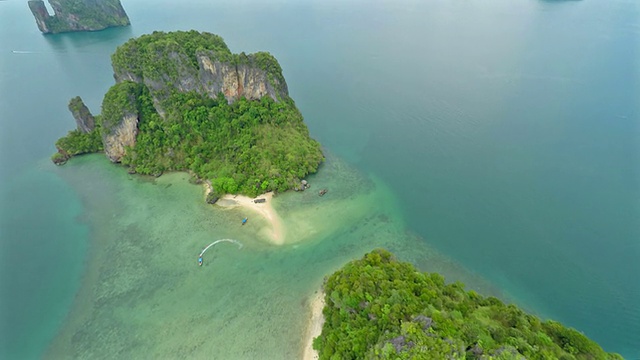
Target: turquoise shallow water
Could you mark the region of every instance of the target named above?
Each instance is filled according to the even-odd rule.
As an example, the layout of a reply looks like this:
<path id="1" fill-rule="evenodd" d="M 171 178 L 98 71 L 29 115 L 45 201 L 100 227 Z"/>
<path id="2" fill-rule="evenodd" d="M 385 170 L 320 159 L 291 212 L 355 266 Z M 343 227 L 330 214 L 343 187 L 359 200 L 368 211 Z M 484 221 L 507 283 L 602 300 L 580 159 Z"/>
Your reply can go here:
<path id="1" fill-rule="evenodd" d="M 348 261 L 376 247 L 385 247 L 397 253 L 400 257 L 414 260 L 423 268 L 481 284 L 481 279 L 473 279 L 460 267 L 431 250 L 422 241 L 404 231 L 392 194 L 383 185 L 363 176 L 338 159 L 329 158 L 321 173 L 310 178 L 312 186 L 332 189 L 329 194 L 319 197 L 315 191 L 282 194 L 273 200 L 287 230 L 285 246 L 271 245 L 261 229 L 268 225 L 264 220 L 243 209 L 229 209 L 203 204 L 204 187 L 189 184 L 187 174 L 169 174 L 156 179 L 127 175 L 124 169 L 114 167 L 99 155 L 77 159 L 58 171 L 80 193 L 94 231 L 89 268 L 67 323 L 47 353 L 52 359 L 71 355 L 76 358 L 117 357 L 129 358 L 162 357 L 283 359 L 300 357 L 307 317 L 309 296 L 318 290 L 324 276 Z M 204 246 L 218 239 L 232 239 L 241 243 L 242 249 L 231 243 L 221 243 L 206 251 L 203 268 L 196 265 L 197 255 Z M 242 226 L 240 220 L 249 216 L 248 224 Z M 485 284 L 484 292 L 496 291 Z"/>
<path id="2" fill-rule="evenodd" d="M 126 1 L 133 27 L 94 33 L 42 36 L 37 30 L 26 5 L 17 1 L 0 2 L 0 276 L 2 289 L 0 358 L 37 358 L 40 354 L 90 356 L 111 352 L 125 355 L 217 352 L 233 359 L 254 353 L 262 345 L 270 356 L 296 357 L 307 299 L 328 272 L 377 245 L 385 245 L 405 259 L 515 302 L 543 316 L 558 319 L 585 332 L 606 348 L 631 358 L 640 357 L 640 261 L 640 67 L 638 63 L 640 4 L 632 0 L 598 1 L 496 1 L 475 4 L 435 0 L 424 2 L 236 2 L 194 1 Z M 215 211 L 201 203 L 201 190 L 176 173 L 153 181 L 132 177 L 97 156 L 82 158 L 58 169 L 48 162 L 55 140 L 74 125 L 65 107 L 70 97 L 80 94 L 95 113 L 112 80 L 108 55 L 127 38 L 154 31 L 193 28 L 221 34 L 234 52 L 268 50 L 280 60 L 291 92 L 313 134 L 333 155 L 331 197 L 316 205 L 317 197 L 276 198 L 276 203 L 301 241 L 277 249 L 232 227 L 241 213 Z M 197 252 L 214 237 L 236 237 L 246 245 L 239 251 L 229 244 L 218 245 L 202 272 L 191 268 Z M 280 345 L 264 345 L 266 333 Z M 260 234 L 258 220 L 247 229 Z M 349 175 L 362 180 L 354 186 Z"/>
<path id="3" fill-rule="evenodd" d="M 83 209 L 75 191 L 58 177 L 39 168 L 26 173 L 4 189 L 2 196 L 2 215 L 0 223 L 2 243 L 0 256 L 2 267 L 0 274 L 1 294 L 1 351 L 17 358 L 37 358 L 48 342 L 61 326 L 78 288 L 79 279 L 83 271 L 89 233 L 87 224 L 80 222 Z M 64 198 L 65 204 L 54 209 L 46 204 L 59 203 Z M 50 167 L 48 163 L 43 167 Z"/>

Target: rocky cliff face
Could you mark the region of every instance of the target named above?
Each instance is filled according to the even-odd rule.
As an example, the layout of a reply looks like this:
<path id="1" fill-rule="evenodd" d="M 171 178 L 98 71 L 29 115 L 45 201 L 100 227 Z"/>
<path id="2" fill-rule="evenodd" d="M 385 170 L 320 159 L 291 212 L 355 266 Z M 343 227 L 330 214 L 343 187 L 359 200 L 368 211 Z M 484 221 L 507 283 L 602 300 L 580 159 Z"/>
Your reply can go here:
<path id="1" fill-rule="evenodd" d="M 266 71 L 258 67 L 254 59 L 255 55 L 249 55 L 246 62 L 238 64 L 220 61 L 211 53 L 202 53 L 197 56 L 199 68 L 197 82 L 201 87 L 200 92 L 205 93 L 214 98 L 218 93 L 222 92 L 230 103 L 241 97 L 244 97 L 250 100 L 256 100 L 268 95 L 275 101 L 288 96 L 288 91 L 286 83 L 282 83 L 275 78 L 270 82 Z"/>
<path id="2" fill-rule="evenodd" d="M 112 57 L 112 61 L 116 83 L 106 94 L 102 106 L 100 129 L 105 153 L 112 162 L 120 162 L 128 147 L 133 148 L 136 143 L 140 111 L 137 99 L 142 92 L 148 93 L 158 114 L 165 119 L 164 105 L 169 97 L 176 92 L 195 92 L 216 99 L 221 92 L 229 104 L 243 97 L 249 100 L 258 100 L 267 95 L 275 101 L 289 101 L 287 85 L 277 60 L 270 54 L 263 52 L 252 54 L 232 54 L 222 39 L 215 34 L 188 32 L 163 33 L 159 32 L 133 39 L 119 47 Z M 95 120 L 80 98 L 71 99 L 69 106 L 81 132 L 88 133 L 95 129 Z M 30 4 L 35 14 L 44 4 Z M 46 8 L 42 14 L 43 23 L 47 25 Z M 96 2 L 99 0 L 76 0 L 87 2 Z M 52 5 L 63 0 L 51 0 Z"/>
<path id="3" fill-rule="evenodd" d="M 50 21 L 50 16 L 46 7 L 43 1 L 28 1 L 28 5 L 35 18 L 38 27 L 41 32 L 50 34 L 51 30 L 48 25 Z"/>
<path id="4" fill-rule="evenodd" d="M 46 33 L 54 33 L 76 31 L 94 31 L 117 26 L 125 26 L 130 24 L 128 17 L 119 0 L 47 0 L 53 9 L 55 15 L 50 15 L 47 10 L 43 0 L 27 2 L 36 20 L 37 25 L 41 32 Z"/>
<path id="5" fill-rule="evenodd" d="M 137 96 L 141 89 L 141 85 L 128 81 L 113 85 L 105 95 L 102 106 L 101 122 L 101 133 L 103 146 L 106 156 L 113 162 L 120 162 L 122 158 L 126 153 L 126 147 L 134 147 L 138 133 L 139 111 Z"/>
<path id="6" fill-rule="evenodd" d="M 126 147 L 133 147 L 135 144 L 136 138 L 138 131 L 138 114 L 126 113 L 123 116 L 120 122 L 103 134 L 103 143 L 106 156 L 113 162 L 120 162 L 121 158 L 126 154 Z"/>
<path id="7" fill-rule="evenodd" d="M 144 37 L 138 40 L 134 39 L 120 47 L 112 57 L 115 81 L 119 84 L 131 82 L 142 85 L 148 89 L 153 101 L 153 105 L 160 116 L 165 118 L 165 111 L 163 103 L 172 93 L 193 91 L 215 99 L 222 92 L 229 104 L 243 97 L 249 100 L 258 100 L 267 95 L 276 102 L 289 98 L 287 85 L 278 62 L 272 55 L 262 52 L 251 54 L 232 54 L 227 48 L 212 50 L 200 49 L 192 53 L 185 52 L 182 44 L 170 42 L 155 42 L 153 47 L 148 49 Z M 123 123 L 109 127 L 113 135 L 107 138 L 103 133 L 105 152 L 112 161 L 118 162 L 124 154 L 125 147 L 135 145 L 135 130 L 131 127 L 138 123 L 131 119 L 136 115 L 131 113 L 126 117 L 120 117 Z M 164 34 L 158 33 L 150 36 L 160 37 Z"/>
<path id="8" fill-rule="evenodd" d="M 288 89 L 281 72 L 275 76 L 271 76 L 267 70 L 261 68 L 258 61 L 261 56 L 272 56 L 265 53 L 252 54 L 248 55 L 240 54 L 230 59 L 222 57 L 212 51 L 201 51 L 196 54 L 197 66 L 195 66 L 189 58 L 183 54 L 172 52 L 157 61 L 166 65 L 167 69 L 160 73 L 151 74 L 147 72 L 137 73 L 114 66 L 114 77 L 117 82 L 130 81 L 144 84 L 153 93 L 158 112 L 162 114 L 163 110 L 159 105 L 164 95 L 173 89 L 183 92 L 195 91 L 215 99 L 219 93 L 223 93 L 229 104 L 242 97 L 251 100 L 257 100 L 267 95 L 276 101 L 288 97 Z"/>
<path id="9" fill-rule="evenodd" d="M 71 99 L 69 103 L 68 107 L 76 121 L 77 128 L 84 133 L 89 133 L 95 129 L 95 119 L 80 97 L 78 96 Z"/>

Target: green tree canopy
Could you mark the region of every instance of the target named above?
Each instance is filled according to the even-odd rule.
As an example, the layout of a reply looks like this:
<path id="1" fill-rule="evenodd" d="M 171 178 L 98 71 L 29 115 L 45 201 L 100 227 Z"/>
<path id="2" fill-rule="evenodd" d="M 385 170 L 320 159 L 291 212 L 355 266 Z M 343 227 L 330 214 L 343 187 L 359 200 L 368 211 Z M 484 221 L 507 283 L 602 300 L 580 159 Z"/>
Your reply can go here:
<path id="1" fill-rule="evenodd" d="M 365 255 L 363 259 L 351 262 L 329 277 L 324 286 L 326 304 L 323 313 L 325 320 L 321 335 L 314 340 L 314 348 L 319 351 L 320 359 L 580 359 L 623 359 L 619 355 L 604 352 L 600 346 L 579 332 L 552 320 L 545 321 L 524 312 L 514 305 L 506 305 L 495 297 L 483 297 L 472 291 L 465 291 L 462 283 L 446 284 L 442 276 L 434 273 L 422 273 L 410 264 L 397 261 L 388 251 L 378 249 Z"/>
<path id="2" fill-rule="evenodd" d="M 269 191 L 284 191 L 298 185 L 303 176 L 316 171 L 324 158 L 319 143 L 311 138 L 301 114 L 288 94 L 279 63 L 271 54 L 264 52 L 249 55 L 231 53 L 221 37 L 206 33 L 178 31 L 169 33 L 157 32 L 131 40 L 120 46 L 112 56 L 113 67 L 119 81 L 106 92 L 96 130 L 90 139 L 98 139 L 117 132 L 124 116 L 137 116 L 137 129 L 135 145 L 127 149 L 120 162 L 139 174 L 159 174 L 166 171 L 188 171 L 201 179 L 210 180 L 216 193 L 239 193 L 254 195 Z M 199 77 L 198 54 L 205 54 L 219 64 L 226 60 L 225 67 L 235 69 L 241 66 L 259 70 L 255 81 L 265 81 L 264 86 L 277 90 L 275 97 L 263 96 L 255 101 L 242 97 L 230 103 L 221 92 L 212 97 L 194 85 L 194 81 L 206 81 Z M 87 146 L 75 139 L 79 136 L 73 133 L 58 141 L 60 155 L 72 155 L 85 152 L 100 151 L 103 147 Z M 189 83 L 191 87 L 179 87 L 180 82 Z"/>

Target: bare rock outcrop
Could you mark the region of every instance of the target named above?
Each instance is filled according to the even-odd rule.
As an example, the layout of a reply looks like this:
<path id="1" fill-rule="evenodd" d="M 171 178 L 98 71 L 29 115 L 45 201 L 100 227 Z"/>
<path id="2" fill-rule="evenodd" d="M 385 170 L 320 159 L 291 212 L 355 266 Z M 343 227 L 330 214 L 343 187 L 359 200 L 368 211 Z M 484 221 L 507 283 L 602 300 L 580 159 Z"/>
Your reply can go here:
<path id="1" fill-rule="evenodd" d="M 125 114 L 120 122 L 115 125 L 109 132 L 103 135 L 104 150 L 107 157 L 113 162 L 119 162 L 126 153 L 126 147 L 133 147 L 135 144 L 136 138 L 138 131 L 138 118 L 137 114 Z"/>
<path id="2" fill-rule="evenodd" d="M 81 132 L 85 133 L 89 133 L 95 129 L 95 119 L 81 98 L 78 96 L 71 99 L 69 103 L 68 107 L 76 121 L 77 127 Z"/>
<path id="3" fill-rule="evenodd" d="M 131 40 L 119 47 L 112 57 L 115 82 L 132 81 L 146 86 L 153 98 L 157 112 L 163 114 L 162 103 L 173 92 L 195 92 L 216 99 L 221 92 L 225 97 L 230 104 L 243 97 L 249 100 L 258 100 L 267 95 L 276 102 L 288 98 L 288 89 L 279 64 L 273 56 L 266 52 L 232 54 L 222 38 L 215 34 L 190 32 L 155 33 Z"/>
<path id="4" fill-rule="evenodd" d="M 51 22 L 51 17 L 43 1 L 28 1 L 28 5 L 36 21 L 39 30 L 44 33 L 50 33 L 52 32 L 48 24 Z"/>
<path id="5" fill-rule="evenodd" d="M 280 72 L 275 77 L 259 65 L 261 57 L 273 58 L 270 54 L 264 53 L 234 55 L 230 58 L 226 56 L 221 56 L 212 51 L 201 51 L 196 54 L 197 66 L 186 55 L 170 51 L 168 55 L 152 54 L 159 57 L 155 61 L 163 63 L 166 68 L 162 73 L 155 73 L 151 74 L 145 71 L 137 73 L 114 66 L 114 77 L 116 82 L 129 81 L 142 83 L 152 92 L 157 111 L 162 114 L 164 112 L 160 104 L 171 90 L 175 89 L 181 92 L 188 92 L 193 91 L 216 98 L 219 93 L 223 93 L 229 104 L 243 97 L 249 100 L 257 100 L 269 95 L 275 102 L 288 97 L 288 87 Z"/>
<path id="6" fill-rule="evenodd" d="M 199 73 L 199 83 L 202 85 L 200 91 L 207 94 L 211 97 L 215 97 L 218 93 L 222 92 L 230 103 L 242 97 L 252 100 L 257 100 L 267 95 L 277 102 L 280 97 L 288 96 L 288 91 L 286 83 L 281 83 L 276 79 L 270 82 L 266 71 L 255 65 L 255 55 L 247 55 L 241 54 L 237 56 L 244 58 L 245 63 L 235 64 L 218 60 L 212 52 L 208 53 L 202 53 L 198 55 Z"/>
<path id="7" fill-rule="evenodd" d="M 106 94 L 102 105 L 101 128 L 102 140 L 105 154 L 113 162 L 120 162 L 123 156 L 125 156 L 127 147 L 133 147 L 136 142 L 136 137 L 138 133 L 139 111 L 137 95 L 140 90 L 140 85 L 129 81 L 113 85 Z"/>

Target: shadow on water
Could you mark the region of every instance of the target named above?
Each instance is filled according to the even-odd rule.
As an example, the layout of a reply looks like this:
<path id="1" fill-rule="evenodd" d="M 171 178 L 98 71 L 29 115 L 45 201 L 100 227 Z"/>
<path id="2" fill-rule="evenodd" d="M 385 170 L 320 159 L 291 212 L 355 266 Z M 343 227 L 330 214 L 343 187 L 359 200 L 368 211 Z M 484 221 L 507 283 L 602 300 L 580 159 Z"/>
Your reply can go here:
<path id="1" fill-rule="evenodd" d="M 43 35 L 47 43 L 54 52 L 92 52 L 97 51 L 104 52 L 104 44 L 122 44 L 133 36 L 133 32 L 131 26 L 119 27 L 108 28 L 100 31 L 86 32 L 72 32 L 56 34 L 47 34 Z"/>

